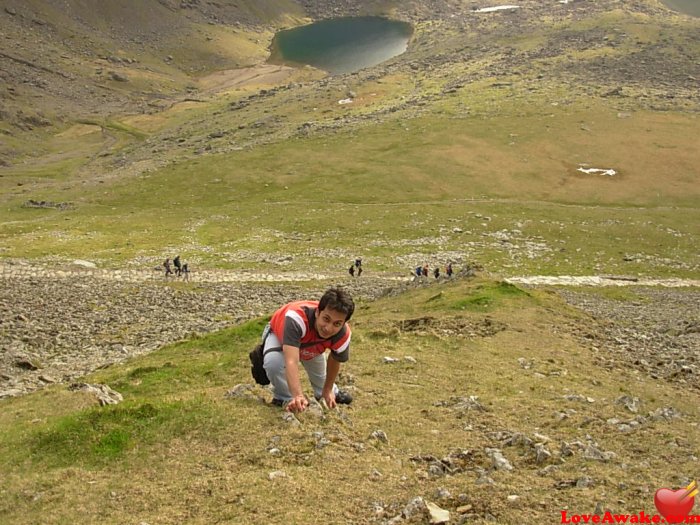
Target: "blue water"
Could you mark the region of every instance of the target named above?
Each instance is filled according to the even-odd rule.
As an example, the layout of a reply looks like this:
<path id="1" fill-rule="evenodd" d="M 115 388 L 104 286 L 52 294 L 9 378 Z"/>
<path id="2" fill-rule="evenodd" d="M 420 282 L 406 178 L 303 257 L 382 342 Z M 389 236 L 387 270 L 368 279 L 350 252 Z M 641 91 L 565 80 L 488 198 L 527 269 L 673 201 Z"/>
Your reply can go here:
<path id="1" fill-rule="evenodd" d="M 700 17 L 700 0 L 662 0 L 662 3 L 671 9 L 686 14 L 693 16 Z"/>
<path id="2" fill-rule="evenodd" d="M 402 53 L 406 50 L 413 31 L 411 24 L 378 17 L 349 17 L 321 21 L 316 23 L 279 32 L 273 39 L 271 61 L 295 64 L 307 64 L 334 74 L 348 73 L 378 64 Z"/>

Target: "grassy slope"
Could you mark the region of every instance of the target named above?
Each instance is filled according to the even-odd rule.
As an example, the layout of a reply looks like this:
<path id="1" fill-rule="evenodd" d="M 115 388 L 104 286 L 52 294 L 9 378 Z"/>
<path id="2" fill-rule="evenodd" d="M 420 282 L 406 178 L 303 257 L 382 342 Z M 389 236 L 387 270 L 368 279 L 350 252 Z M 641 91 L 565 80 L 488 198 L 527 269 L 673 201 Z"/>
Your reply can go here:
<path id="1" fill-rule="evenodd" d="M 590 321 L 545 293 L 526 292 L 487 281 L 463 281 L 360 306 L 355 322 L 353 357 L 342 380 L 355 386 L 356 403 L 319 420 L 306 413 L 297 428 L 281 421 L 280 412 L 251 399 L 224 399 L 224 393 L 236 383 L 249 382 L 246 354 L 259 333 L 262 321 L 169 347 L 85 379 L 108 384 L 126 396 L 123 405 L 98 409 L 92 397 L 57 386 L 23 397 L 0 402 L 0 523 L 364 523 L 395 516 L 416 495 L 452 511 L 468 504 L 480 518 L 491 513 L 499 523 L 559 523 L 561 509 L 588 514 L 600 502 L 618 512 L 654 511 L 653 492 L 662 486 L 678 488 L 696 475 L 698 394 L 640 376 L 628 369 L 599 369 L 595 349 L 581 346 L 569 331 L 583 331 Z M 233 142 L 248 140 L 255 128 L 236 129 L 271 113 L 286 117 L 282 137 L 310 118 L 324 122 L 391 106 L 416 91 L 439 93 L 447 79 L 479 69 L 480 62 L 354 86 L 359 101 L 350 109 L 336 106 L 348 87 L 310 90 L 306 85 L 237 113 L 224 112 L 227 103 L 249 95 L 245 90 L 183 110 L 104 123 L 105 132 L 82 125 L 41 143 L 44 159 L 2 170 L 0 256 L 87 258 L 109 265 L 146 265 L 172 250 L 205 266 L 260 266 L 261 254 L 290 253 L 294 269 L 309 265 L 342 268 L 355 254 L 363 254 L 369 270 L 404 271 L 420 262 L 477 259 L 490 270 L 506 273 L 631 273 L 696 277 L 698 260 L 697 113 L 634 111 L 629 119 L 617 116 L 635 106 L 632 100 L 576 96 L 567 85 L 530 76 L 501 88 L 489 87 L 492 79 L 471 83 L 426 107 L 421 116 L 401 113 L 380 125 L 350 126 L 340 133 L 285 139 L 255 149 L 191 159 L 120 181 L 104 171 L 86 182 L 80 169 L 87 161 L 163 147 L 145 141 L 170 135 L 187 139 L 219 129 L 234 129 Z M 179 62 L 245 63 L 263 54 L 253 35 L 232 33 L 206 25 L 186 47 L 187 34 L 166 45 Z M 642 414 L 672 406 L 684 415 L 679 420 L 650 422 L 635 432 L 623 434 L 605 420 L 635 417 L 613 401 L 624 394 L 642 399 Z M 493 432 L 525 432 L 530 439 L 543 440 L 556 459 L 538 465 L 524 446 L 503 447 Z M 442 458 L 461 450 L 471 451 L 460 473 L 434 478 L 417 456 Z M 609 463 L 586 460 L 580 450 L 559 462 L 560 443 L 578 440 L 617 454 Z M 516 470 L 491 473 L 496 485 L 478 485 L 479 469 L 489 469 L 485 447 L 501 448 Z M 624 29 L 645 42 L 669 37 L 647 22 L 635 22 Z M 26 209 L 21 206 L 28 198 L 77 203 L 72 211 Z M 610 180 L 576 174 L 579 163 L 620 170 L 620 176 Z M 452 397 L 477 395 L 488 411 L 456 411 Z M 500 42 L 524 50 L 548 45 L 549 34 Z M 585 476 L 595 480 L 588 488 L 555 488 Z M 382 364 L 382 357 L 411 355 L 417 363 Z M 489 338 L 469 335 L 491 327 L 506 327 Z M 465 35 L 445 34 L 444 42 L 462 45 Z M 569 393 L 594 398 L 593 403 L 564 400 Z M 376 429 L 387 433 L 388 445 L 369 438 Z M 167 86 L 167 70 L 146 87 Z M 544 72 L 569 59 L 534 64 Z M 194 80 L 171 71 L 179 87 Z M 433 318 L 413 332 L 409 320 Z M 190 142 L 173 152 L 192 158 Z M 320 517 L 314 502 L 322 500 L 329 513 Z M 268 475 L 279 469 L 288 476 L 270 482 Z M 545 476 L 537 472 L 551 463 L 559 468 Z M 451 497 L 439 499 L 437 489 L 448 489 Z M 517 504 L 506 503 L 510 494 L 522 496 Z M 621 24 L 615 12 L 604 23 Z M 242 56 L 228 56 L 233 43 Z M 322 448 L 318 431 L 331 442 Z M 209 35 L 213 47 L 199 48 Z M 601 26 L 598 19 L 579 29 Z M 387 510 L 377 516 L 374 502 Z M 628 86 L 628 98 L 640 95 Z M 290 493 L 293 503 L 279 504 Z"/>
<path id="2" fill-rule="evenodd" d="M 258 239 L 265 230 L 279 231 L 279 237 L 303 237 L 306 242 L 287 242 L 279 238 L 270 239 L 266 252 L 283 251 L 299 257 L 311 250 L 342 246 L 348 251 L 325 263 L 312 254 L 312 264 L 336 266 L 361 247 L 377 267 L 402 271 L 394 246 L 407 239 L 418 240 L 419 252 L 454 252 L 468 242 L 489 241 L 494 232 L 520 230 L 519 237 L 547 244 L 549 253 L 563 249 L 572 254 L 572 264 L 559 260 L 560 269 L 549 267 L 547 258 L 518 262 L 524 271 L 591 272 L 597 264 L 602 272 L 693 274 L 697 269 L 692 247 L 697 244 L 698 188 L 693 176 L 695 119 L 678 114 L 662 115 L 642 111 L 627 119 L 619 119 L 614 108 L 588 102 L 585 108 L 552 108 L 543 113 L 544 103 L 523 112 L 520 103 L 501 102 L 499 114 L 456 118 L 429 114 L 403 123 L 393 122 L 325 137 L 285 141 L 252 150 L 191 160 L 124 182 L 110 180 L 94 187 L 48 184 L 46 190 L 33 194 L 35 199 L 76 203 L 77 210 L 65 212 L 21 208 L 27 193 L 10 200 L 2 240 L 6 255 L 36 257 L 49 253 L 65 257 L 91 257 L 106 262 L 148 257 L 158 260 L 163 246 L 175 246 L 203 264 L 226 266 L 239 249 L 260 249 Z M 647 260 L 625 266 L 620 254 L 639 253 L 645 257 L 670 258 L 678 262 L 675 267 L 649 269 Z M 511 263 L 502 247 L 485 246 L 474 254 L 493 267 Z M 583 175 L 575 170 L 582 163 L 619 170 L 617 177 Z M 44 174 L 24 172 L 23 180 L 42 182 Z M 60 170 L 47 175 L 56 183 L 62 179 Z M 399 246 L 398 254 L 410 257 L 412 252 Z M 203 248 L 213 250 L 214 256 L 202 255 Z M 454 227 L 470 233 L 453 234 Z M 491 217 L 486 224 L 476 216 Z M 613 248 L 608 241 L 619 238 Z M 669 238 L 667 231 L 680 232 Z"/>
<path id="3" fill-rule="evenodd" d="M 99 409 L 91 397 L 56 386 L 23 398 L 4 400 L 0 414 L 1 522 L 12 523 L 126 522 L 169 523 L 370 523 L 377 519 L 375 503 L 386 508 L 385 518 L 397 515 L 412 497 L 421 496 L 453 512 L 468 504 L 477 515 L 493 514 L 499 523 L 558 522 L 562 508 L 574 513 L 590 513 L 598 501 L 618 512 L 654 512 L 653 491 L 665 485 L 679 486 L 694 473 L 691 458 L 700 454 L 697 429 L 698 401 L 695 391 L 679 396 L 677 387 L 639 376 L 631 370 L 598 368 L 595 350 L 577 344 L 567 326 L 583 330 L 590 321 L 559 303 L 554 297 L 484 280 L 458 281 L 359 306 L 352 360 L 344 369 L 341 381 L 355 390 L 356 402 L 321 419 L 305 413 L 298 428 L 282 421 L 280 411 L 251 398 L 226 399 L 223 394 L 236 383 L 249 383 L 246 354 L 256 338 L 262 321 L 166 348 L 85 378 L 87 382 L 107 383 L 125 396 L 123 404 Z M 673 407 L 684 415 L 672 421 L 651 421 L 632 433 L 622 433 L 605 421 L 614 417 L 627 421 L 635 416 L 614 402 L 621 394 L 640 398 L 642 415 L 664 407 Z M 521 432 L 544 445 L 555 457 L 538 465 L 527 447 L 502 445 L 496 432 Z M 477 484 L 481 469 L 490 469 L 485 447 L 500 448 L 516 469 L 512 472 L 489 472 L 496 485 Z M 616 454 L 608 463 L 585 459 L 581 450 L 560 459 L 559 446 L 579 440 Z M 416 458 L 444 458 L 459 451 L 469 452 L 453 476 L 429 475 L 429 463 Z M 486 411 L 457 409 L 455 397 L 478 396 Z M 591 487 L 555 489 L 555 485 L 586 476 L 595 480 Z M 591 403 L 563 399 L 571 393 L 593 398 Z M 378 429 L 390 439 L 384 444 L 370 437 Z M 318 499 L 325 503 L 322 519 L 314 508 Z M 283 470 L 287 476 L 270 481 L 269 473 Z M 382 364 L 384 355 L 402 360 L 397 364 Z M 280 494 L 293 495 L 294 503 L 282 504 Z M 520 495 L 519 503 L 507 504 L 507 495 Z M 440 499 L 435 492 L 446 488 L 452 496 Z M 548 475 L 537 474 L 548 465 L 557 466 Z M 270 394 L 258 389 L 254 393 L 269 400 Z M 532 367 L 523 368 L 518 358 L 524 358 Z M 492 329 L 494 336 L 475 335 Z M 412 355 L 415 365 L 402 359 Z"/>
<path id="4" fill-rule="evenodd" d="M 402 272 L 427 258 L 433 263 L 477 259 L 491 269 L 511 273 L 614 273 L 697 276 L 698 185 L 695 111 L 638 111 L 634 99 L 648 97 L 647 91 L 629 83 L 622 98 L 599 97 L 609 86 L 575 88 L 575 78 L 557 78 L 556 71 L 575 60 L 592 60 L 634 52 L 637 45 L 674 42 L 690 51 L 696 44 L 687 39 L 693 22 L 668 26 L 615 11 L 591 19 L 558 21 L 545 27 L 527 26 L 519 38 L 505 37 L 495 28 L 483 27 L 484 34 L 462 33 L 441 24 L 419 26 L 410 60 L 467 46 L 472 61 L 449 63 L 410 75 L 400 70 L 378 81 L 352 77 L 320 86 L 312 81 L 248 103 L 236 112 L 228 104 L 243 101 L 266 85 L 251 85 L 152 115 L 130 116 L 123 121 L 94 121 L 105 129 L 78 135 L 73 128 L 43 143 L 44 158 L 4 170 L 0 185 L 3 219 L 0 252 L 5 257 L 52 258 L 90 258 L 105 266 L 152 264 L 162 259 L 164 251 L 178 251 L 199 266 L 258 266 L 267 253 L 285 252 L 294 258 L 285 268 L 319 267 L 336 270 L 361 251 L 376 269 Z M 508 77 L 483 75 L 498 65 L 500 48 L 530 52 L 564 46 L 556 56 L 531 61 Z M 614 48 L 599 46 L 580 53 L 566 49 L 568 34 L 584 35 L 594 29 L 613 38 L 624 31 L 631 36 Z M 21 206 L 28 199 L 75 203 L 72 211 L 26 209 Z M 617 177 L 588 176 L 575 171 L 581 164 L 618 170 Z M 296 132 L 305 122 L 338 128 L 301 138 Z M 419 93 L 429 97 L 427 105 L 391 112 Z M 375 111 L 387 111 L 382 121 L 351 122 Z M 259 47 L 233 46 L 254 62 Z M 354 105 L 338 106 L 350 88 L 358 94 Z M 443 89 L 461 77 L 461 89 L 443 96 Z M 210 132 L 224 130 L 224 138 L 208 139 Z M 208 146 L 220 154 L 199 155 Z M 476 52 L 491 44 L 493 53 Z M 214 51 L 220 43 L 216 38 L 209 44 Z"/>

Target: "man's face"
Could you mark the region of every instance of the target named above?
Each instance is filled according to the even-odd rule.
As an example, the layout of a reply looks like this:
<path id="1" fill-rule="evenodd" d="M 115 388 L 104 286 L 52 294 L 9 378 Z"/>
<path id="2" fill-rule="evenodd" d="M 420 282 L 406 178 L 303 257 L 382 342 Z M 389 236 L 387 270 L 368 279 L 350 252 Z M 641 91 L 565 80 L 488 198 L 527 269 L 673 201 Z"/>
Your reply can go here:
<path id="1" fill-rule="evenodd" d="M 317 333 L 324 339 L 329 339 L 338 333 L 342 328 L 346 320 L 346 316 L 344 313 L 336 311 L 327 307 L 322 311 L 316 310 L 316 319 L 315 328 Z"/>

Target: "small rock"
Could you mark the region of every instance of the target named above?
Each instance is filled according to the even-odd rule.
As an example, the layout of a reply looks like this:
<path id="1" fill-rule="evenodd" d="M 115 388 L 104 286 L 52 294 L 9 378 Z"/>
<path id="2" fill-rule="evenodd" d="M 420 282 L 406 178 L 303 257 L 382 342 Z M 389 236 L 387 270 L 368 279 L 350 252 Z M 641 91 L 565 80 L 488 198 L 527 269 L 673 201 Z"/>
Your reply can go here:
<path id="1" fill-rule="evenodd" d="M 654 421 L 672 421 L 670 420 L 681 418 L 682 414 L 673 407 L 663 407 L 649 413 L 649 417 Z"/>
<path id="2" fill-rule="evenodd" d="M 526 359 L 522 357 L 517 360 L 522 369 L 530 369 L 532 365 L 532 363 Z"/>
<path id="3" fill-rule="evenodd" d="M 253 386 L 249 384 L 237 384 L 230 390 L 225 393 L 225 397 L 230 398 L 247 397 L 251 397 L 253 390 Z"/>
<path id="4" fill-rule="evenodd" d="M 384 443 L 388 443 L 389 441 L 387 436 L 385 432 L 381 430 L 376 430 L 371 433 L 370 438 L 375 439 Z"/>
<path id="5" fill-rule="evenodd" d="M 320 419 L 325 419 L 324 409 L 322 405 L 316 400 L 312 398 L 309 402 L 309 405 L 304 413 L 308 415 Z"/>
<path id="6" fill-rule="evenodd" d="M 495 485 L 495 480 L 484 473 L 477 479 L 475 483 L 478 485 Z"/>
<path id="7" fill-rule="evenodd" d="M 283 420 L 287 423 L 291 424 L 293 426 L 300 426 L 301 424 L 300 422 L 293 413 L 284 411 L 281 416 Z"/>
<path id="8" fill-rule="evenodd" d="M 123 401 L 123 396 L 118 392 L 112 389 L 108 385 L 100 384 L 74 383 L 69 386 L 69 390 L 74 391 L 85 391 L 94 394 L 97 398 L 100 406 L 112 405 L 117 404 Z"/>
<path id="9" fill-rule="evenodd" d="M 633 397 L 625 395 L 620 397 L 616 399 L 615 404 L 619 405 L 623 405 L 627 410 L 633 413 L 637 413 L 639 409 L 641 402 L 638 397 Z"/>
<path id="10" fill-rule="evenodd" d="M 487 454 L 491 459 L 493 468 L 499 470 L 512 471 L 513 467 L 507 459 L 503 455 L 499 449 L 486 448 L 485 450 Z"/>
<path id="11" fill-rule="evenodd" d="M 426 504 L 422 497 L 418 496 L 418 497 L 412 499 L 401 512 L 401 516 L 406 519 L 409 519 L 417 514 L 422 513 L 426 508 Z"/>
<path id="12" fill-rule="evenodd" d="M 451 494 L 448 489 L 442 488 L 437 489 L 437 490 L 435 495 L 437 499 L 447 499 L 451 498 Z"/>
<path id="13" fill-rule="evenodd" d="M 120 82 L 128 82 L 129 80 L 126 76 L 117 72 L 113 71 L 112 70 L 109 74 L 110 78 L 115 81 Z"/>
<path id="14" fill-rule="evenodd" d="M 426 502 L 426 506 L 428 510 L 430 517 L 430 524 L 440 524 L 449 522 L 450 518 L 450 512 L 441 508 L 434 504 L 430 502 Z"/>
<path id="15" fill-rule="evenodd" d="M 552 453 L 547 450 L 543 444 L 539 443 L 535 445 L 535 460 L 537 464 L 544 463 L 552 458 Z"/>
<path id="16" fill-rule="evenodd" d="M 21 358 L 15 361 L 15 366 L 19 368 L 24 370 L 35 371 L 42 368 L 40 363 L 27 358 Z"/>
<path id="17" fill-rule="evenodd" d="M 585 488 L 590 487 L 595 485 L 595 481 L 592 478 L 585 476 L 581 478 L 580 478 L 575 481 L 575 484 L 576 488 Z"/>
<path id="18" fill-rule="evenodd" d="M 23 390 L 15 389 L 10 389 L 8 390 L 0 391 L 0 399 L 19 396 L 25 393 Z"/>
<path id="19" fill-rule="evenodd" d="M 615 453 L 611 452 L 606 452 L 602 451 L 590 443 L 584 451 L 584 458 L 592 460 L 606 462 L 615 457 Z"/>
<path id="20" fill-rule="evenodd" d="M 96 264 L 92 262 L 84 260 L 74 260 L 71 265 L 94 269 L 98 267 Z"/>

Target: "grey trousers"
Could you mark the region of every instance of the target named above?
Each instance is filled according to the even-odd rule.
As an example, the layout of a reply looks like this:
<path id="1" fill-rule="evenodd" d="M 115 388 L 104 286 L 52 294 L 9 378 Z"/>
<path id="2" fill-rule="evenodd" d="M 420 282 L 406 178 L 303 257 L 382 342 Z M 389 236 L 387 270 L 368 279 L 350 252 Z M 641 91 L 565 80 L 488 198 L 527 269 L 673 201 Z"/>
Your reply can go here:
<path id="1" fill-rule="evenodd" d="M 281 343 L 274 333 L 268 332 L 265 341 L 263 366 L 272 385 L 273 397 L 286 402 L 292 399 L 286 376 L 286 367 Z M 300 361 L 308 376 L 316 398 L 321 397 L 326 378 L 326 354 L 322 354 L 310 360 L 304 360 Z M 337 387 L 335 384 L 332 389 L 337 393 Z"/>

